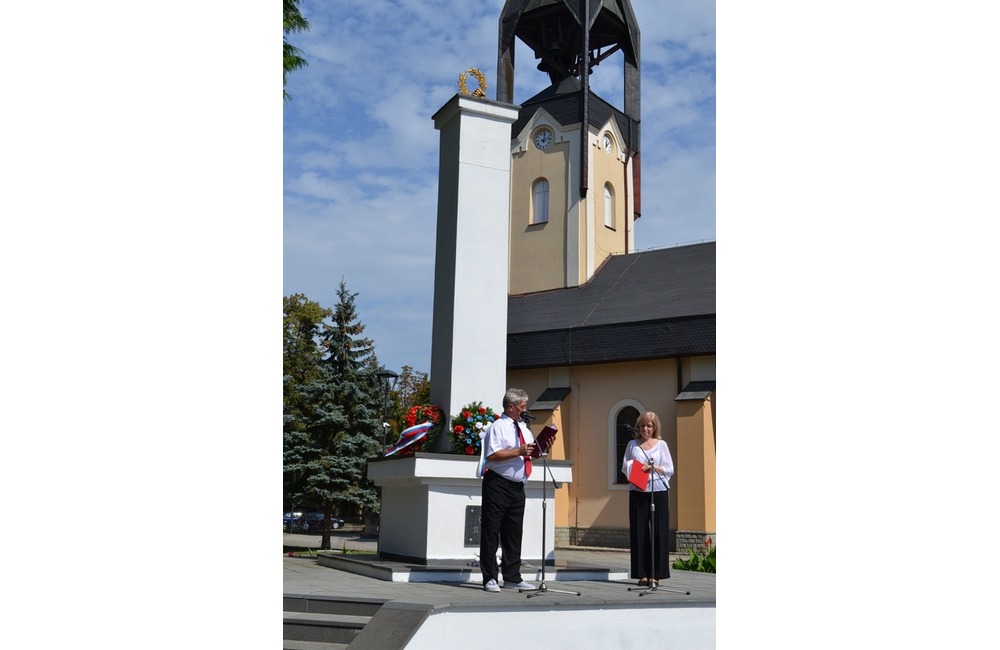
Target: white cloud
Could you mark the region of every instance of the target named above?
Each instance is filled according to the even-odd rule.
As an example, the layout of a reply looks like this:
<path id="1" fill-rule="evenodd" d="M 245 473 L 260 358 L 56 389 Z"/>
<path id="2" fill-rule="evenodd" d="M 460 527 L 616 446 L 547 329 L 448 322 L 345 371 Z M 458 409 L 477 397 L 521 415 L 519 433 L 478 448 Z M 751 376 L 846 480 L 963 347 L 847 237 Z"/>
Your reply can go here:
<path id="1" fill-rule="evenodd" d="M 398 370 L 403 364 L 429 372 L 439 139 L 431 118 L 458 90 L 458 74 L 475 66 L 486 75 L 488 97 L 495 97 L 498 22 L 504 0 L 470 4 L 459 0 L 380 0 L 350 4 L 303 0 L 302 13 L 312 23 L 309 31 L 289 37 L 302 50 L 310 65 L 290 75 L 287 89 L 294 99 L 285 105 L 284 292 L 303 293 L 327 307 L 335 305 L 337 284 L 343 276 L 350 291 L 358 293 L 357 306 L 382 363 Z M 715 142 L 714 3 L 693 0 L 661 6 L 638 0 L 633 3 L 641 33 L 643 148 L 643 217 L 637 225 L 637 246 L 641 249 L 714 238 L 714 153 Z M 530 98 L 549 84 L 530 51 L 517 41 L 514 103 Z M 622 105 L 621 56 L 615 54 L 595 69 L 592 89 L 614 105 Z"/>

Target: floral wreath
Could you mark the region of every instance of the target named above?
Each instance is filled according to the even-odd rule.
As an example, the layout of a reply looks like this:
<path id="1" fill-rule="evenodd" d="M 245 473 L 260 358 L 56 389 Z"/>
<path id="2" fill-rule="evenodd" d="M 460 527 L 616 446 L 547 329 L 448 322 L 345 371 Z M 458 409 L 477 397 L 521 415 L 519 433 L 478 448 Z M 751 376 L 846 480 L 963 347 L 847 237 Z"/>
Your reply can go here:
<path id="1" fill-rule="evenodd" d="M 481 433 L 483 429 L 499 417 L 489 407 L 483 407 L 481 402 L 474 402 L 463 407 L 460 413 L 452 417 L 451 439 L 453 452 L 463 455 L 479 455 L 482 443 Z"/>
<path id="2" fill-rule="evenodd" d="M 441 429 L 441 422 L 443 418 L 443 413 L 437 405 L 427 404 L 411 406 L 403 420 L 404 430 L 424 422 L 431 421 L 433 425 L 422 439 L 398 451 L 395 455 L 399 457 L 410 456 L 430 445 Z"/>

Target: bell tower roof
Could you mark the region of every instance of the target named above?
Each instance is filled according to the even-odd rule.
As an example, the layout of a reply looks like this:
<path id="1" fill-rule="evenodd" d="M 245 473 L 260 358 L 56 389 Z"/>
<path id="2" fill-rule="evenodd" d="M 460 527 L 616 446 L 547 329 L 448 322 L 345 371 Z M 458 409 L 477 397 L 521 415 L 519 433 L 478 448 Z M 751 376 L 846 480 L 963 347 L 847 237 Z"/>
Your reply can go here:
<path id="1" fill-rule="evenodd" d="M 497 101 L 513 103 L 514 67 L 514 38 L 519 38 L 534 54 L 539 61 L 538 69 L 548 74 L 553 87 L 568 78 L 578 78 L 584 88 L 590 87 L 587 78 L 602 61 L 616 52 L 622 52 L 625 67 L 624 112 L 634 120 L 639 121 L 639 93 L 640 32 L 629 0 L 507 0 L 500 16 L 497 93 Z"/>

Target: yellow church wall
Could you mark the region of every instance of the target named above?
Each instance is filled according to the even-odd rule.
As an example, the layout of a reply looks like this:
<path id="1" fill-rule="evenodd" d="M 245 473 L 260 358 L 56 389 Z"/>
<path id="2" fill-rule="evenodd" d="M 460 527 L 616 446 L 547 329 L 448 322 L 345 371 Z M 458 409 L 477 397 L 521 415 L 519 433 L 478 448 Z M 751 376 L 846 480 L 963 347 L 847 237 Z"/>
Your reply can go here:
<path id="1" fill-rule="evenodd" d="M 554 413 L 536 412 L 540 419 L 532 429 L 537 432 L 548 421 L 555 421 L 561 431 L 550 459 L 573 461 L 573 482 L 555 492 L 554 522 L 557 527 L 589 528 L 628 528 L 627 485 L 615 484 L 622 458 L 614 457 L 614 435 L 627 441 L 629 433 L 612 431 L 612 416 L 625 405 L 632 405 L 640 411 L 653 410 L 660 416 L 663 437 L 674 455 L 676 448 L 676 417 L 677 373 L 675 360 L 654 361 L 582 366 L 568 368 L 568 382 L 571 392 Z M 529 393 L 529 406 L 549 385 L 549 370 L 508 371 L 508 385 L 523 388 Z M 672 489 L 670 512 L 671 528 L 676 528 L 676 497 Z"/>
<path id="2" fill-rule="evenodd" d="M 540 152 L 529 144 L 525 151 L 514 154 L 511 173 L 510 265 L 509 294 L 520 294 L 566 286 L 567 253 L 565 243 L 568 225 L 567 219 L 576 218 L 576 204 L 567 206 L 568 189 L 567 171 L 570 167 L 568 156 L 570 144 L 557 141 L 545 152 Z M 531 224 L 532 194 L 534 183 L 542 177 L 549 182 L 549 198 L 548 223 Z"/>
<path id="3" fill-rule="evenodd" d="M 679 498 L 678 508 L 679 514 L 677 529 L 687 531 L 716 532 L 716 454 L 712 400 L 692 400 L 678 402 L 678 446 L 674 456 L 677 467 L 675 481 Z"/>
<path id="4" fill-rule="evenodd" d="M 627 252 L 629 220 L 627 216 L 629 208 L 625 159 L 621 157 L 616 134 L 612 151 L 608 154 L 600 144 L 607 129 L 590 132 L 590 159 L 587 196 L 581 200 L 578 189 L 579 181 L 573 175 L 578 148 L 573 145 L 576 130 L 564 134 L 557 128 L 555 141 L 546 151 L 540 151 L 533 146 L 531 136 L 537 129 L 527 132 L 525 142 L 512 154 L 510 243 L 511 261 L 509 293 L 513 295 L 585 284 L 608 256 Z M 532 195 L 534 184 L 542 177 L 549 182 L 548 222 L 532 224 Z M 613 190 L 613 227 L 605 225 L 604 187 L 607 183 Z M 526 259 L 530 264 L 517 264 Z"/>
<path id="5" fill-rule="evenodd" d="M 606 152 L 602 144 L 605 129 L 593 135 L 592 158 L 593 180 L 591 191 L 593 198 L 592 227 L 595 235 L 594 268 L 598 268 L 609 255 L 626 253 L 626 210 L 625 164 L 619 157 L 619 149 L 616 139 L 613 143 L 611 153 Z M 613 202 L 612 215 L 613 226 L 607 226 L 604 193 L 605 185 L 611 186 Z"/>

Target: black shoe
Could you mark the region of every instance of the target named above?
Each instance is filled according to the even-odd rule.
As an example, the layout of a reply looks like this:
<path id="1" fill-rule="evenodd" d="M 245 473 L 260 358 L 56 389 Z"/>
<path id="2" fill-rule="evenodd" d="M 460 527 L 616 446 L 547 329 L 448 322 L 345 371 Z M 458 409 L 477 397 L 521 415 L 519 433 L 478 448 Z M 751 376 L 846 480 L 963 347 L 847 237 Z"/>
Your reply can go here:
<path id="1" fill-rule="evenodd" d="M 646 587 L 650 584 L 648 579 L 644 578 L 638 581 L 637 586 L 642 587 Z"/>

